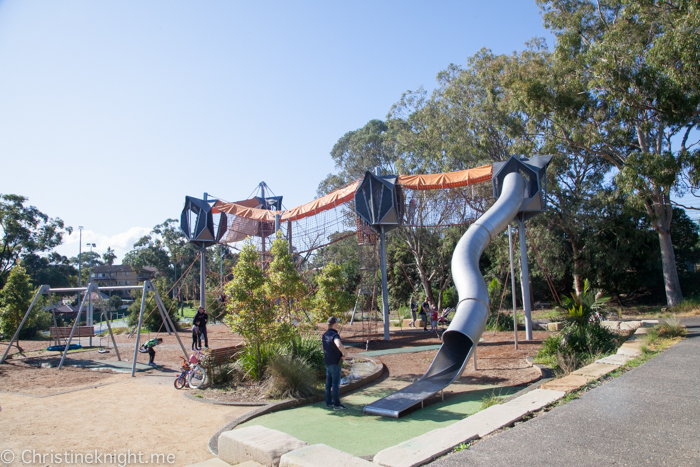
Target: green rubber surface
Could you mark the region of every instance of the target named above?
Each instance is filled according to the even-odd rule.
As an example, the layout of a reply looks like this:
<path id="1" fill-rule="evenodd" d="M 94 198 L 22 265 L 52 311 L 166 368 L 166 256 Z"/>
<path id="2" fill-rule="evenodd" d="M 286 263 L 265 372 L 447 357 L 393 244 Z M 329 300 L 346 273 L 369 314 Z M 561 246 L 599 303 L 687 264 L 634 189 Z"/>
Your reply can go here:
<path id="1" fill-rule="evenodd" d="M 504 396 L 517 392 L 520 388 L 488 386 L 475 386 L 473 391 L 450 396 L 446 401 L 434 403 L 398 419 L 364 415 L 362 411 L 364 406 L 397 390 L 373 386 L 341 398 L 341 402 L 348 408 L 343 411 L 335 411 L 326 407 L 324 402 L 267 414 L 244 423 L 240 427 L 260 425 L 286 433 L 311 445 L 321 443 L 357 456 L 368 456 L 412 438 L 423 435 L 437 428 L 445 427 L 478 411 L 481 405 L 481 400 L 494 392 Z M 431 401 L 439 400 L 440 395 L 432 396 Z"/>

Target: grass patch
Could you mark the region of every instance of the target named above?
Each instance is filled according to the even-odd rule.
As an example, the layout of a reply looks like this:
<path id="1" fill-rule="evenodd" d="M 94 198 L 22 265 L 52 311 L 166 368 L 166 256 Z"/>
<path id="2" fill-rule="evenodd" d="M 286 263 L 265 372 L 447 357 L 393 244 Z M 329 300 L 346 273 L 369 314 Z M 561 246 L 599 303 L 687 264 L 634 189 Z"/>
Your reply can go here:
<path id="1" fill-rule="evenodd" d="M 504 397 L 501 393 L 500 389 L 497 394 L 496 391 L 493 391 L 489 394 L 485 396 L 481 399 L 481 404 L 479 410 L 484 410 L 490 407 L 495 405 L 500 404 Z"/>

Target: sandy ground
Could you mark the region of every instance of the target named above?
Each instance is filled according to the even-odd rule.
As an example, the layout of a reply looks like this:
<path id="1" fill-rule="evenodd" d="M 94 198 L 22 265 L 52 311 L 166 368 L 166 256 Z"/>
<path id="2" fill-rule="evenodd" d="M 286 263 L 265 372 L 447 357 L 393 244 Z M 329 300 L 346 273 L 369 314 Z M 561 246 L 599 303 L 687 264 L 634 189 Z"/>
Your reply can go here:
<path id="1" fill-rule="evenodd" d="M 38 453 L 88 453 L 92 452 L 111 453 L 142 452 L 144 459 L 150 461 L 151 454 L 174 454 L 174 463 L 163 462 L 162 464 L 182 466 L 198 462 L 212 457 L 207 448 L 207 443 L 211 435 L 222 426 L 249 411 L 251 407 L 237 407 L 208 404 L 186 399 L 182 392 L 173 389 L 173 377 L 158 371 L 131 378 L 128 374 L 110 375 L 100 380 L 98 384 L 57 395 L 40 397 L 3 392 L 0 396 L 0 451 L 12 450 L 17 459 L 9 465 L 24 465 L 19 461 L 24 450 L 34 450 Z M 48 459 L 42 465 L 57 465 Z"/>

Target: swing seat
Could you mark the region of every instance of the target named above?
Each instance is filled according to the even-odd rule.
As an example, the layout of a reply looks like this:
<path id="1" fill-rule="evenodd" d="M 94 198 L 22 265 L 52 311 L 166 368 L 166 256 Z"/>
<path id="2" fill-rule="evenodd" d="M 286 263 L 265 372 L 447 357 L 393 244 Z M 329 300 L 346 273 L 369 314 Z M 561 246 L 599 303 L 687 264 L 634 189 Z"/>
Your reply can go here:
<path id="1" fill-rule="evenodd" d="M 52 345 L 54 346 L 50 346 L 45 350 L 50 351 L 61 351 L 61 352 L 65 350 L 65 345 Z M 80 349 L 83 347 L 79 344 L 70 344 L 68 350 L 73 350 Z"/>

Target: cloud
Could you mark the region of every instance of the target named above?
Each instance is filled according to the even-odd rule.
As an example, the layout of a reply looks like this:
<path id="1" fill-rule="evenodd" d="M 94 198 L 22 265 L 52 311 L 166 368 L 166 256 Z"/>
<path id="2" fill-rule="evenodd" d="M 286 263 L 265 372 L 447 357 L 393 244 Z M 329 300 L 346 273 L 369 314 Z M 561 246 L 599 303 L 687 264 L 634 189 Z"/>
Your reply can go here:
<path id="1" fill-rule="evenodd" d="M 88 251 L 91 249 L 85 244 L 92 243 L 96 245 L 93 250 L 101 255 L 105 253 L 108 247 L 112 248 L 117 256 L 115 264 L 119 264 L 124 257 L 125 254 L 133 248 L 133 244 L 142 237 L 150 232 L 151 228 L 139 227 L 131 227 L 127 231 L 110 236 L 89 230 L 84 229 L 82 232 L 82 251 Z M 61 254 L 70 257 L 78 256 L 79 251 L 80 233 L 77 229 L 69 236 L 64 237 L 64 243 L 55 250 Z"/>

